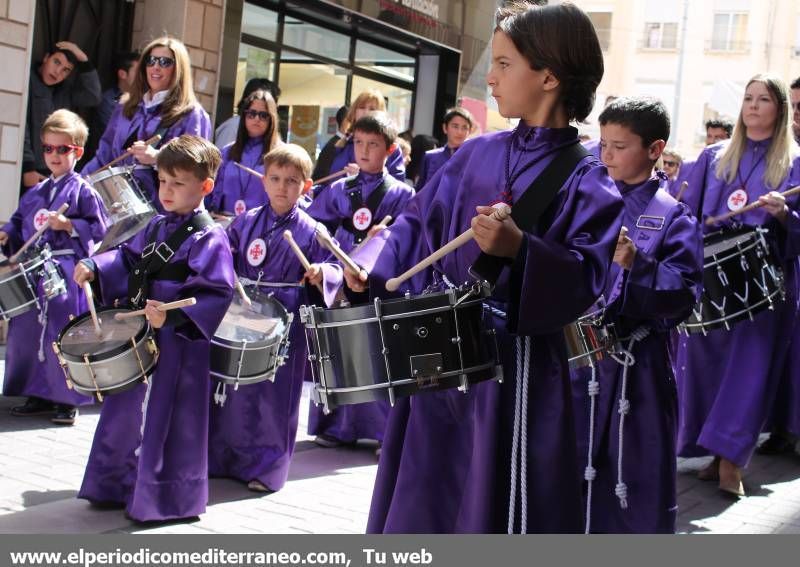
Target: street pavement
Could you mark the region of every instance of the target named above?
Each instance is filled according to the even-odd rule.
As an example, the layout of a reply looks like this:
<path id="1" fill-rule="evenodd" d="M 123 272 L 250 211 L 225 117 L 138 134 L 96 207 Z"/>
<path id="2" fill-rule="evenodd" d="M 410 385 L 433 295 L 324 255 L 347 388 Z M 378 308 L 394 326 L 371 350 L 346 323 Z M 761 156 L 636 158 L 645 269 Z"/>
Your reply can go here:
<path id="1" fill-rule="evenodd" d="M 248 491 L 242 483 L 221 479 L 211 479 L 209 507 L 199 520 L 155 525 L 138 524 L 126 518 L 122 510 L 99 510 L 76 498 L 99 415 L 99 406 L 82 410 L 74 427 L 53 426 L 45 417 L 12 418 L 8 410 L 22 399 L 0 397 L 0 533 L 183 533 L 198 534 L 221 533 L 364 533 L 377 464 L 373 444 L 365 442 L 354 447 L 327 449 L 316 446 L 305 432 L 309 392 L 305 389 L 296 452 L 291 466 L 289 480 L 281 492 L 261 496 Z M 763 457 L 756 455 L 746 473 L 744 482 L 749 497 L 736 501 L 718 492 L 715 483 L 697 481 L 694 472 L 707 463 L 708 459 L 679 459 L 678 496 L 679 507 L 678 531 L 684 533 L 800 533 L 800 456 Z"/>

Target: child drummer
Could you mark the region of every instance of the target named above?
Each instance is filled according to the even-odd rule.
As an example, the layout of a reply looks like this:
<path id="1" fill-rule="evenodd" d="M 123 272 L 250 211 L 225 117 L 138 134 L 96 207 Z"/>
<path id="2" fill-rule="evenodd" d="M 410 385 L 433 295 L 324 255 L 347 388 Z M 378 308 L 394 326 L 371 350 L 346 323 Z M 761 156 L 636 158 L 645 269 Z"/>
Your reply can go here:
<path id="1" fill-rule="evenodd" d="M 221 156 L 211 143 L 196 136 L 183 135 L 168 142 L 158 155 L 159 199 L 166 213 L 155 216 L 144 230 L 123 246 L 83 261 L 75 268 L 75 282 L 96 281 L 99 295 L 107 305 L 118 298 L 135 308 L 144 307 L 161 353 L 154 373 L 147 383 L 105 398 L 79 497 L 95 503 L 124 505 L 129 516 L 138 521 L 164 520 L 194 517 L 204 512 L 208 496 L 207 448 L 209 380 L 209 342 L 230 305 L 235 281 L 232 258 L 227 236 L 203 208 L 203 197 L 212 191 Z M 194 297 L 198 304 L 169 311 L 157 311 L 158 304 Z"/>
<path id="2" fill-rule="evenodd" d="M 81 156 L 88 136 L 87 126 L 79 116 L 67 110 L 58 110 L 50 115 L 43 124 L 41 136 L 45 163 L 51 172 L 51 176 L 26 192 L 12 218 L 0 231 L 0 242 L 7 257 L 15 252 L 43 226 L 49 227 L 36 242 L 37 247 L 49 246 L 59 277 L 63 278 L 66 286 L 65 292 L 47 299 L 41 277 L 37 286 L 37 300 L 41 310 L 31 310 L 11 318 L 9 326 L 3 394 L 7 396 L 29 396 L 25 404 L 12 408 L 11 414 L 18 417 L 51 414 L 51 422 L 62 425 L 73 425 L 78 413 L 77 406 L 91 403 L 91 399 L 68 389 L 63 373 L 50 346 L 67 323 L 70 315 L 87 311 L 85 296 L 69 278 L 77 259 L 88 255 L 102 238 L 106 229 L 106 211 L 101 199 L 92 187 L 73 170 Z M 65 204 L 69 205 L 64 215 L 54 212 Z"/>
<path id="3" fill-rule="evenodd" d="M 224 391 L 221 399 L 217 395 L 211 409 L 209 448 L 209 475 L 234 477 L 245 482 L 250 490 L 261 492 L 278 491 L 286 481 L 297 432 L 299 408 L 306 365 L 306 343 L 298 314 L 298 306 L 314 301 L 318 288 L 303 285 L 303 279 L 322 290 L 326 305 L 332 304 L 342 280 L 341 267 L 332 263 L 320 263 L 330 255 L 315 238 L 318 223 L 298 207 L 298 200 L 311 186 L 312 163 L 305 149 L 293 143 L 275 148 L 265 156 L 263 182 L 268 202 L 237 217 L 227 230 L 233 252 L 236 271 L 239 277 L 265 294 L 272 294 L 294 317 L 289 339 L 291 347 L 289 359 L 278 370 L 275 379 Z M 311 265 L 306 271 L 283 234 L 287 229 Z"/>
<path id="4" fill-rule="evenodd" d="M 675 451 L 677 423 L 676 385 L 668 351 L 670 329 L 689 315 L 701 291 L 703 261 L 701 228 L 689 208 L 658 188 L 664 180 L 652 170 L 669 137 L 670 120 L 663 102 L 647 97 L 622 97 L 611 102 L 600 115 L 602 159 L 624 200 L 623 231 L 620 235 L 604 292 L 606 303 L 605 320 L 613 324 L 624 348 L 631 353 L 606 358 L 597 363 L 596 373 L 589 367 L 571 372 L 578 446 L 584 459 L 591 445 L 592 453 L 579 470 L 590 469 L 587 480 L 592 483 L 590 529 L 596 533 L 674 533 L 677 509 Z M 590 390 L 596 398 L 596 412 L 591 416 Z"/>

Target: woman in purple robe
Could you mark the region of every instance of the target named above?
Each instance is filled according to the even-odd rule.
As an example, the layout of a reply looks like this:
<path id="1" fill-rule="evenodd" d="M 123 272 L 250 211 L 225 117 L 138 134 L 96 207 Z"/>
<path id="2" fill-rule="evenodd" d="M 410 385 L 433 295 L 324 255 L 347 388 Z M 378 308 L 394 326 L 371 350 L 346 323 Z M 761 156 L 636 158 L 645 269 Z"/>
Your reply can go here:
<path id="1" fill-rule="evenodd" d="M 492 45 L 492 65 L 487 80 L 503 116 L 521 118 L 516 129 L 469 140 L 409 204 L 404 214 L 387 230 L 378 234 L 354 257 L 368 271 L 371 294 L 383 294 L 384 282 L 472 227 L 475 238 L 404 284 L 399 291 L 421 292 L 433 281 L 458 284 L 472 279 L 469 270 L 481 251 L 503 259 L 510 268 L 499 275 L 486 315 L 497 331 L 505 382 L 485 381 L 471 387 L 466 394 L 452 389 L 397 400 L 389 416 L 368 522 L 368 532 L 462 533 L 513 532 L 578 532 L 582 530 L 581 491 L 569 376 L 562 329 L 592 305 L 602 291 L 621 225 L 622 201 L 605 168 L 593 157 L 582 155 L 531 232 L 522 232 L 511 218 L 497 222 L 489 205 L 500 200 L 515 204 L 561 150 L 575 151 L 579 134 L 568 122 L 586 119 L 603 73 L 602 53 L 593 26 L 584 12 L 570 4 L 547 6 L 518 4 L 498 10 Z M 359 289 L 358 281 L 346 271 L 347 285 Z M 582 50 L 571 49 L 574 37 L 582 37 Z"/>
<path id="2" fill-rule="evenodd" d="M 153 168 L 160 148 L 170 140 L 183 134 L 190 134 L 210 139 L 212 130 L 209 117 L 194 95 L 190 58 L 184 43 L 169 37 L 162 37 L 151 41 L 142 53 L 131 90 L 116 108 L 101 138 L 94 158 L 82 167 L 81 173 L 85 176 L 94 172 L 131 149 L 133 154 L 120 162 L 116 166 L 131 166 L 144 197 L 152 202 L 157 209 L 162 210 L 157 193 L 158 188 L 157 175 Z M 161 136 L 160 141 L 147 146 L 145 142 L 157 134 Z"/>
<path id="3" fill-rule="evenodd" d="M 290 351 L 288 360 L 278 370 L 274 379 L 240 387 L 236 390 L 213 381 L 217 394 L 211 408 L 209 443 L 209 475 L 226 476 L 246 482 L 250 491 L 265 492 L 279 491 L 286 482 L 295 442 L 303 381 L 307 363 L 306 340 L 298 312 L 299 306 L 319 299 L 316 290 L 307 294 L 303 279 L 318 280 L 325 304 L 331 305 L 342 282 L 341 268 L 334 264 L 316 264 L 326 260 L 330 254 L 316 239 L 317 222 L 298 207 L 297 202 L 303 192 L 310 188 L 311 161 L 305 149 L 288 143 L 270 152 L 263 161 L 266 172 L 263 186 L 269 198 L 268 205 L 250 210 L 236 218 L 227 230 L 233 252 L 236 272 L 245 285 L 258 287 L 264 294 L 269 293 L 294 315 L 289 337 Z M 283 235 L 286 230 L 291 231 L 294 240 L 312 265 L 310 271 L 305 270 Z"/>
<path id="4" fill-rule="evenodd" d="M 431 150 L 425 153 L 419 176 L 414 185 L 418 191 L 422 189 L 427 181 L 446 163 L 464 142 L 470 134 L 475 126 L 473 117 L 469 111 L 460 107 L 455 107 L 447 110 L 442 123 L 442 128 L 446 138 L 446 143 L 443 147 Z"/>
<path id="5" fill-rule="evenodd" d="M 660 187 L 664 174 L 653 175 L 653 168 L 669 137 L 669 116 L 662 102 L 651 98 L 622 98 L 612 101 L 599 116 L 603 159 L 625 202 L 623 225 L 631 230 L 620 238 L 604 291 L 604 323 L 612 325 L 624 351 L 572 371 L 572 384 L 578 442 L 586 485 L 586 531 L 596 533 L 674 533 L 677 510 L 675 442 L 677 422 L 676 389 L 669 353 L 670 330 L 689 315 L 702 290 L 702 230 L 686 205 L 680 204 Z"/>
<path id="6" fill-rule="evenodd" d="M 271 95 L 266 90 L 257 90 L 244 99 L 241 105 L 243 119 L 239 121 L 236 141 L 222 149 L 223 162 L 216 179 L 213 192 L 207 197 L 205 202 L 208 210 L 217 215 L 229 216 L 237 216 L 250 209 L 265 205 L 267 200 L 262 181 L 259 177 L 242 169 L 239 164 L 264 175 L 264 156 L 281 143 L 278 128 L 277 106 Z"/>
<path id="7" fill-rule="evenodd" d="M 45 224 L 49 226 L 30 250 L 50 248 L 57 277 L 64 280 L 65 291 L 50 298 L 45 295 L 44 280 L 39 274 L 35 283 L 39 308 L 13 317 L 9 323 L 3 394 L 7 396 L 28 396 L 26 404 L 11 409 L 12 416 L 29 416 L 55 412 L 51 420 L 60 425 L 72 425 L 77 415 L 75 407 L 92 403 L 91 399 L 68 388 L 65 377 L 51 346 L 72 316 L 87 311 L 85 294 L 70 278 L 77 259 L 87 256 L 102 239 L 106 229 L 106 213 L 100 197 L 88 183 L 74 171 L 74 165 L 79 160 L 88 136 L 88 130 L 84 122 L 75 114 L 66 110 L 57 110 L 44 121 L 42 136 L 45 162 L 52 172 L 51 177 L 27 191 L 22 197 L 18 209 L 0 231 L 0 239 L 3 243 L 3 253 L 9 256 L 15 252 Z M 62 216 L 54 212 L 65 204 L 69 207 Z"/>
<path id="8" fill-rule="evenodd" d="M 147 382 L 105 397 L 79 496 L 96 504 L 124 505 L 128 515 L 136 521 L 158 521 L 194 517 L 204 512 L 208 498 L 209 355 L 210 341 L 230 305 L 235 279 L 229 241 L 223 229 L 212 221 L 203 207 L 203 197 L 213 189 L 213 177 L 222 159 L 217 149 L 203 138 L 184 135 L 172 140 L 160 152 L 158 162 L 160 183 L 159 194 L 166 213 L 154 216 L 146 228 L 118 248 L 81 261 L 76 268 L 75 281 L 96 280 L 100 299 L 110 305 L 118 298 L 139 308 L 147 297 L 146 317 L 152 324 L 160 354 L 155 371 Z M 144 269 L 144 263 L 178 231 L 189 233 L 161 269 L 139 284 L 137 297 L 130 297 L 130 278 Z M 158 303 L 194 297 L 197 304 L 165 312 L 156 311 Z M 170 265 L 174 273 L 184 272 L 179 278 L 162 270 Z"/>
<path id="9" fill-rule="evenodd" d="M 714 460 L 698 473 L 701 479 L 718 481 L 721 490 L 739 496 L 745 494 L 740 470 L 748 464 L 773 402 L 786 358 L 792 326 L 796 318 L 798 231 L 797 197 L 785 198 L 778 193 L 800 183 L 800 161 L 797 147 L 792 137 L 788 89 L 780 79 L 770 75 L 756 75 L 747 85 L 741 110 L 731 141 L 711 145 L 700 155 L 687 180 L 689 184 L 686 201 L 703 218 L 739 210 L 748 204 L 758 202 L 764 206 L 743 213 L 722 223 L 704 224 L 706 234 L 724 227 L 748 226 L 768 229 L 767 240 L 777 249 L 785 276 L 786 300 L 754 315 L 753 319 L 735 323 L 731 330 L 720 329 L 680 338 L 675 368 L 678 386 L 680 415 L 677 454 L 688 457 L 714 455 Z"/>

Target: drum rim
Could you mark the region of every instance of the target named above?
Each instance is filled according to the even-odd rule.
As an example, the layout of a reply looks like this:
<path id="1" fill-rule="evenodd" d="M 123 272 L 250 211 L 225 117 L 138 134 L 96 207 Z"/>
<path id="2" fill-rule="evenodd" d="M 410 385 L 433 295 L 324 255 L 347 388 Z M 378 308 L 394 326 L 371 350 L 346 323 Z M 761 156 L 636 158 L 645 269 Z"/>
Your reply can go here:
<path id="1" fill-rule="evenodd" d="M 269 348 L 282 342 L 290 333 L 295 314 L 289 312 L 287 308 L 278 299 L 257 289 L 248 296 L 255 303 L 272 303 L 280 307 L 280 318 L 285 324 L 285 331 L 274 340 L 247 341 L 247 347 L 243 350 L 259 350 Z M 235 350 L 241 350 L 242 341 L 235 341 L 217 336 L 218 326 L 213 335 L 210 343 L 222 348 L 231 347 L 236 347 Z M 234 296 L 235 298 L 230 305 L 236 304 L 241 306 L 242 298 L 235 299 L 239 296 Z M 221 326 L 223 321 L 219 321 Z"/>
<path id="2" fill-rule="evenodd" d="M 783 294 L 783 289 L 777 289 L 756 303 L 746 309 L 741 310 L 722 318 L 718 318 L 713 320 L 688 323 L 688 319 L 679 324 L 679 328 L 684 329 L 696 329 L 701 333 L 703 329 L 710 330 L 715 330 L 719 328 L 724 327 L 725 323 L 737 323 L 743 319 L 743 317 L 749 314 L 756 315 L 763 312 L 765 305 L 768 310 L 770 305 L 774 305 L 783 301 L 782 297 L 775 300 L 775 296 Z"/>
<path id="3" fill-rule="evenodd" d="M 4 278 L 0 277 L 0 284 L 1 284 L 18 277 L 23 276 L 28 272 L 34 270 L 45 263 L 49 259 L 41 257 L 44 256 L 40 253 L 35 257 L 22 262 L 15 263 L 13 268 L 9 269 L 8 276 Z M 0 263 L 3 266 L 3 262 L 7 262 L 7 258 Z M 24 266 L 25 270 L 19 269 Z M 10 263 L 4 265 L 10 265 Z"/>
<path id="4" fill-rule="evenodd" d="M 87 355 L 86 359 L 81 355 L 75 355 L 64 351 L 62 343 L 65 336 L 72 328 L 91 317 L 90 312 L 86 312 L 71 320 L 60 332 L 56 341 L 60 355 L 66 361 L 85 364 L 88 358 L 88 362 L 102 362 L 122 354 L 131 349 L 130 340 L 123 342 L 123 344 L 108 351 L 91 355 Z M 149 322 L 145 320 L 145 324 L 133 337 L 137 346 L 152 332 Z M 97 314 L 112 311 L 129 312 L 134 310 L 124 307 L 101 306 L 96 308 Z"/>
<path id="5" fill-rule="evenodd" d="M 130 166 L 112 166 L 99 171 L 94 172 L 87 175 L 88 180 L 90 184 L 98 183 L 115 176 L 120 175 L 126 175 L 132 177 L 132 171 Z"/>

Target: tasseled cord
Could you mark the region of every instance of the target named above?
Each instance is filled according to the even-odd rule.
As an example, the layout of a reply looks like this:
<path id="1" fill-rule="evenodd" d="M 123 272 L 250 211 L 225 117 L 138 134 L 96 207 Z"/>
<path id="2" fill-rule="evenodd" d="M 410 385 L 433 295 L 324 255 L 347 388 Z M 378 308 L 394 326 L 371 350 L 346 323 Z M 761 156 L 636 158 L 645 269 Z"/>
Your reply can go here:
<path id="1" fill-rule="evenodd" d="M 226 389 L 226 383 L 219 381 L 216 388 L 214 395 L 214 402 L 221 407 L 224 407 L 227 398 Z"/>
<path id="2" fill-rule="evenodd" d="M 596 366 L 592 361 L 590 379 L 588 383 L 587 390 L 590 402 L 589 417 L 589 430 L 587 464 L 584 474 L 584 478 L 587 482 L 587 491 L 585 521 L 585 534 L 589 534 L 591 527 L 592 493 L 593 495 L 593 482 L 596 477 L 596 470 L 593 466 L 593 447 L 595 423 L 596 405 L 596 401 L 600 390 L 599 383 L 596 379 Z"/>
<path id="3" fill-rule="evenodd" d="M 615 355 L 612 355 L 615 360 L 623 366 L 622 380 L 618 411 L 620 415 L 619 423 L 618 440 L 617 481 L 615 488 L 615 494 L 619 500 L 620 508 L 627 509 L 628 505 L 627 496 L 627 486 L 623 480 L 624 426 L 625 417 L 630 411 L 630 401 L 626 398 L 627 392 L 627 381 L 628 369 L 635 364 L 635 358 L 632 353 L 633 348 L 635 343 L 645 338 L 650 332 L 649 328 L 644 327 L 640 327 L 633 332 L 628 343 L 627 348 L 621 352 L 622 360 Z"/>
<path id="4" fill-rule="evenodd" d="M 525 535 L 527 528 L 527 413 L 531 347 L 531 337 L 524 337 L 524 348 L 522 337 L 517 336 L 516 341 L 516 380 L 514 426 L 511 461 L 511 476 L 507 533 L 513 535 L 514 531 L 517 490 L 517 481 L 519 475 L 520 493 L 520 533 Z M 518 474 L 518 455 L 520 465 Z"/>
<path id="5" fill-rule="evenodd" d="M 49 301 L 44 297 L 43 304 L 38 319 L 42 329 L 40 336 L 38 355 L 39 362 L 45 362 L 44 341 L 47 327 L 48 315 L 47 316 L 48 311 Z"/>

